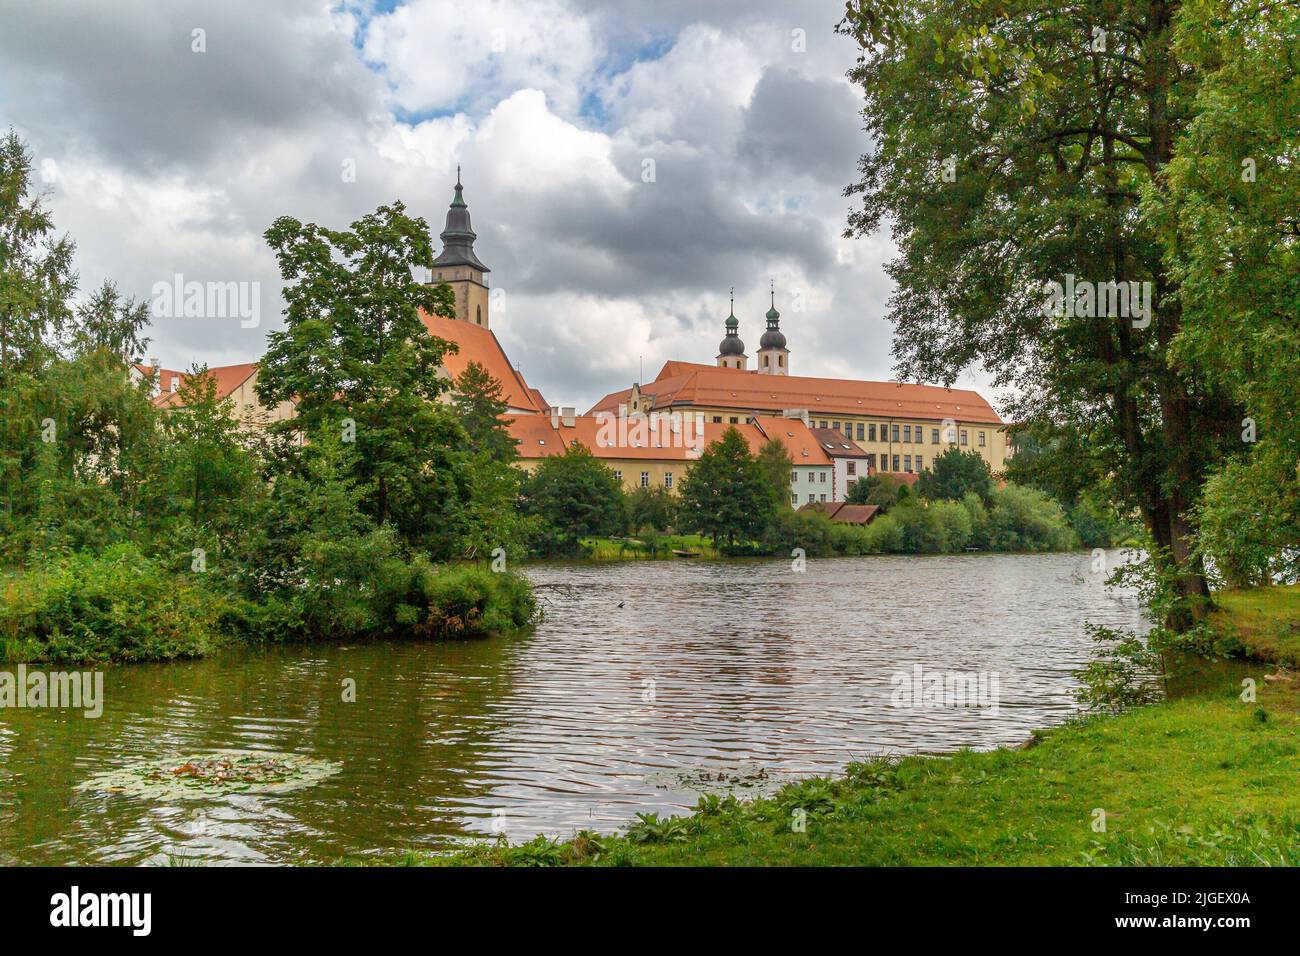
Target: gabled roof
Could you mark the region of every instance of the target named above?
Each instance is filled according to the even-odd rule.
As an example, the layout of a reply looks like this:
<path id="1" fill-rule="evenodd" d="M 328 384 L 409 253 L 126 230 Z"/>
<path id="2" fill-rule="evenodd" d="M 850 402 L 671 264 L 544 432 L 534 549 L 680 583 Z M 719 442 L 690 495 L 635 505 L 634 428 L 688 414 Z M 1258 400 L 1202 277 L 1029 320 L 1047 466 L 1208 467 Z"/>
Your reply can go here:
<path id="1" fill-rule="evenodd" d="M 789 451 L 793 465 L 809 466 L 814 465 L 830 465 L 831 461 L 827 452 L 809 427 L 800 419 L 792 419 L 775 416 L 757 416 L 754 421 L 766 439 L 774 439 L 783 443 Z"/>
<path id="2" fill-rule="evenodd" d="M 842 501 L 836 502 L 811 502 L 803 506 L 798 510 L 805 511 L 809 510 L 824 511 L 834 522 L 865 525 L 875 518 L 879 509 L 877 505 L 850 504 Z"/>
<path id="3" fill-rule="evenodd" d="M 548 410 L 537 391 L 529 387 L 520 372 L 512 366 L 494 333 L 485 327 L 463 321 L 430 314 L 421 310 L 421 319 L 430 333 L 439 338 L 455 343 L 459 348 L 454 354 L 449 352 L 444 358 L 444 366 L 453 379 L 458 378 L 471 361 L 477 361 L 485 367 L 490 375 L 501 383 L 503 398 L 511 409 L 527 412 L 542 412 Z"/>
<path id="4" fill-rule="evenodd" d="M 852 458 L 859 459 L 867 457 L 867 453 L 853 441 L 844 434 L 833 429 L 811 428 L 811 433 L 831 458 Z"/>
<path id="5" fill-rule="evenodd" d="M 810 414 L 851 414 L 892 418 L 909 418 L 940 421 L 949 418 L 957 421 L 1001 425 L 1001 419 L 988 403 L 975 391 L 926 385 L 763 374 L 756 371 L 732 369 L 695 363 L 668 361 L 654 381 L 640 386 L 642 394 L 654 396 L 654 409 L 676 406 L 716 407 L 778 412 L 789 409 L 807 409 Z M 630 389 L 611 393 L 595 405 L 590 411 L 614 410 L 632 394 Z"/>
<path id="6" fill-rule="evenodd" d="M 216 381 L 216 399 L 225 399 L 248 380 L 257 371 L 258 363 L 244 363 L 228 366 L 209 367 L 205 374 Z M 173 378 L 179 379 L 178 388 L 183 387 L 193 375 L 189 372 L 159 368 L 161 392 L 153 398 L 154 405 L 163 406 L 179 405 L 178 393 L 171 391 L 171 382 Z M 133 366 L 145 379 L 149 379 L 155 372 L 151 365 L 135 364 Z"/>

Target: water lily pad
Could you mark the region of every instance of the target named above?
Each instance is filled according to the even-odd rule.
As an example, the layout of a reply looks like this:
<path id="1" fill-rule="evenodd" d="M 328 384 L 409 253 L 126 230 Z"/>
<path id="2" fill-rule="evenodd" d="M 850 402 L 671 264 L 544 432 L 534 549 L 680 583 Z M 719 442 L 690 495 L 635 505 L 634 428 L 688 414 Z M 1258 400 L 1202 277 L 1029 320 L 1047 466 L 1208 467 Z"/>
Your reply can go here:
<path id="1" fill-rule="evenodd" d="M 794 779 L 786 775 L 777 774 L 758 764 L 743 764 L 735 767 L 707 768 L 697 768 L 654 772 L 645 777 L 646 781 L 656 787 L 701 795 L 710 794 L 720 796 L 732 795 L 742 799 L 749 799 L 762 796 L 769 796 Z"/>
<path id="2" fill-rule="evenodd" d="M 96 774 L 75 789 L 166 799 L 209 797 L 235 793 L 279 793 L 313 785 L 341 770 L 340 764 L 296 754 L 259 751 L 221 750 L 207 753 L 144 761 L 122 769 Z"/>

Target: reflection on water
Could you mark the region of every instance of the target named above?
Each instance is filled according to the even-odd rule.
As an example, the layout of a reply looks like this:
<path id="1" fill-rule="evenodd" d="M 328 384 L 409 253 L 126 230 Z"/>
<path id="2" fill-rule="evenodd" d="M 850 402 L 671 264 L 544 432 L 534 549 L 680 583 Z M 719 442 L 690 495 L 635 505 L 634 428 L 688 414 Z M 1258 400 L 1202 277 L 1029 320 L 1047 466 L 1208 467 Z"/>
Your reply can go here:
<path id="1" fill-rule="evenodd" d="M 116 668 L 106 674 L 104 716 L 94 721 L 70 711 L 0 710 L 0 863 L 164 862 L 170 853 L 215 862 L 270 863 L 325 860 L 383 849 L 436 847 L 454 839 L 502 830 L 512 839 L 583 828 L 615 830 L 637 811 L 679 812 L 696 801 L 676 780 L 717 778 L 762 766 L 778 776 L 830 772 L 863 755 L 1013 745 L 1072 712 L 1072 672 L 1092 652 L 1082 622 L 1139 626 L 1134 596 L 1106 591 L 1087 554 L 815 559 L 798 575 L 786 561 L 533 566 L 529 570 L 547 609 L 547 620 L 530 636 L 470 643 L 298 647 L 184 663 Z M 167 803 L 73 788 L 91 776 L 144 759 L 216 749 L 290 751 L 342 764 L 341 772 L 308 789 L 269 795 L 244 794 Z M 972 708 L 899 708 L 891 705 L 891 675 L 920 664 L 927 670 L 999 674 L 998 714 Z M 343 702 L 343 681 L 356 681 L 356 703 Z"/>

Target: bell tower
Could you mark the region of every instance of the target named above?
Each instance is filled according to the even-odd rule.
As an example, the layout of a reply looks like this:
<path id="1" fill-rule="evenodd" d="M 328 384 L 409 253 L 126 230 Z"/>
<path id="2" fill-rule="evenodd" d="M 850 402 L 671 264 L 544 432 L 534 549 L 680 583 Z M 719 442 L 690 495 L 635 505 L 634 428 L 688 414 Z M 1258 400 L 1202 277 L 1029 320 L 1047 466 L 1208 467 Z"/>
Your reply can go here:
<path id="1" fill-rule="evenodd" d="M 747 365 L 747 357 L 744 344 L 738 334 L 738 321 L 734 314 L 734 289 L 732 289 L 731 312 L 725 322 L 725 335 L 719 346 L 719 350 L 716 360 L 718 367 L 746 370 Z"/>
<path id="2" fill-rule="evenodd" d="M 760 340 L 760 349 L 757 355 L 757 370 L 760 374 L 789 375 L 789 352 L 786 338 L 779 328 L 780 313 L 775 309 L 773 286 L 771 307 L 766 314 L 767 328 Z"/>
<path id="3" fill-rule="evenodd" d="M 473 247 L 476 235 L 472 229 L 469 211 L 463 197 L 458 165 L 454 196 L 448 210 L 445 227 L 440 236 L 444 249 L 431 265 L 431 282 L 435 284 L 445 282 L 454 290 L 456 319 L 487 328 L 489 324 L 489 298 L 486 275 L 491 270 L 478 259 Z"/>

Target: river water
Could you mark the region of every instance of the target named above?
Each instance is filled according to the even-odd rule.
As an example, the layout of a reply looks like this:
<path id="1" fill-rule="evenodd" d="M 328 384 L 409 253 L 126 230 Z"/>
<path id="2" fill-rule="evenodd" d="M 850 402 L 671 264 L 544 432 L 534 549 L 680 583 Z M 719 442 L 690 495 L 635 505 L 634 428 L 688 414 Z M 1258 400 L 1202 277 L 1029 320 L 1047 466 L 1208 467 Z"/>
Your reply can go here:
<path id="1" fill-rule="evenodd" d="M 1093 652 L 1083 622 L 1140 627 L 1137 599 L 1108 589 L 1088 553 L 811 559 L 800 573 L 787 560 L 529 565 L 547 613 L 531 634 L 469 643 L 392 642 L 231 653 L 200 661 L 112 668 L 105 673 L 104 714 L 96 720 L 68 710 L 0 709 L 0 863 L 314 863 L 392 849 L 443 847 L 458 839 L 501 832 L 513 840 L 586 828 L 613 831 L 641 812 L 678 813 L 694 805 L 699 792 L 725 787 L 752 794 L 779 780 L 836 770 L 866 755 L 1012 746 L 1073 713 L 1073 672 Z M 332 761 L 339 771 L 313 786 L 289 792 L 169 800 L 74 789 L 92 776 L 140 761 L 217 749 L 284 751 Z M 974 677 L 984 696 L 941 700 L 947 706 L 910 706 L 898 697 L 920 672 Z M 343 700 L 348 680 L 355 681 L 355 702 Z"/>

